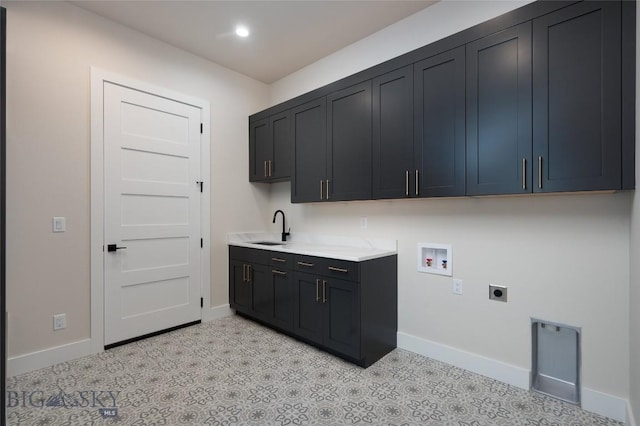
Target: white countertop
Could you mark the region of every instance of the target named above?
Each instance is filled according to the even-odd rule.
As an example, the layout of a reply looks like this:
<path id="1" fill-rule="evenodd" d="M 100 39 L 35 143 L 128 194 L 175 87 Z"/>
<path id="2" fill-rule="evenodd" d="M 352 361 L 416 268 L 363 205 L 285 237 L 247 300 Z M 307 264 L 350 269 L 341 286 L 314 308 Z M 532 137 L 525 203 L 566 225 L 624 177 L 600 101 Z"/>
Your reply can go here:
<path id="1" fill-rule="evenodd" d="M 306 234 L 292 234 L 286 243 L 281 242 L 281 233 L 246 232 L 244 233 L 228 233 L 227 240 L 229 245 L 282 252 L 359 262 L 397 254 L 397 240 L 374 239 Z M 280 245 L 266 245 L 254 244 L 263 241 L 276 242 Z"/>

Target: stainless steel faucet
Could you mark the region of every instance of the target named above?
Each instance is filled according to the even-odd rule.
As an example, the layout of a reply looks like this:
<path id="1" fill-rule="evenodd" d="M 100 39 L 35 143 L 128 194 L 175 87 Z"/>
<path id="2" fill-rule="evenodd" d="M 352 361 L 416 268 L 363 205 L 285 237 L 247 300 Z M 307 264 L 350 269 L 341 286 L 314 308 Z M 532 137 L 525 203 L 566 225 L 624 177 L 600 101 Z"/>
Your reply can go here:
<path id="1" fill-rule="evenodd" d="M 275 223 L 277 214 L 280 213 L 282 214 L 282 228 L 281 241 L 286 242 L 287 240 L 287 236 L 289 236 L 291 232 L 286 232 L 285 229 L 285 213 L 281 210 L 276 210 L 274 214 L 272 223 Z"/>

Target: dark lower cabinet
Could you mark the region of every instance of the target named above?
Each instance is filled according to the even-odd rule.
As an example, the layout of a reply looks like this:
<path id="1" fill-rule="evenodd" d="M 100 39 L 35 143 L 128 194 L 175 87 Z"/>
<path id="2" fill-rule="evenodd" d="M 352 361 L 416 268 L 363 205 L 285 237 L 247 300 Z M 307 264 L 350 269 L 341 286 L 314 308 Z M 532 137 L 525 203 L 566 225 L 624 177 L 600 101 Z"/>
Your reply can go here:
<path id="1" fill-rule="evenodd" d="M 364 367 L 368 367 L 396 347 L 397 323 L 397 255 L 360 262 L 353 262 L 309 256 L 296 255 L 230 246 L 229 250 L 230 256 L 230 304 L 238 313 L 312 344 Z"/>
<path id="2" fill-rule="evenodd" d="M 323 331 L 324 325 L 323 321 L 324 309 L 321 298 L 322 284 L 321 279 L 314 275 L 301 273 L 296 273 L 294 279 L 294 324 L 293 329 L 294 333 L 308 340 L 318 344 L 323 344 Z"/>
<path id="3" fill-rule="evenodd" d="M 251 295 L 252 295 L 251 282 L 248 278 L 247 273 L 248 263 L 242 261 L 230 259 L 229 276 L 230 286 L 229 293 L 230 305 L 239 312 L 246 313 L 250 313 L 252 304 Z"/>
<path id="4" fill-rule="evenodd" d="M 238 312 L 246 315 L 283 330 L 290 330 L 293 322 L 293 277 L 290 264 L 286 264 L 287 258 L 280 256 L 264 250 L 260 250 L 230 246 L 229 251 L 230 256 L 229 269 L 229 294 L 230 306 Z M 286 263 L 276 264 L 279 260 Z"/>
<path id="5" fill-rule="evenodd" d="M 533 21 L 533 153 L 534 192 L 576 191 L 621 188 L 622 183 L 621 162 L 621 90 L 621 3 L 612 1 L 589 1 L 573 5 L 544 16 Z"/>
<path id="6" fill-rule="evenodd" d="M 268 320 L 274 325 L 283 330 L 291 330 L 293 322 L 293 294 L 294 284 L 292 271 L 283 269 L 270 268 L 269 271 L 271 283 L 272 308 L 270 312 L 271 316 Z"/>
<path id="7" fill-rule="evenodd" d="M 531 120 L 532 99 L 531 78 L 531 21 L 478 40 L 466 46 L 466 145 L 467 195 L 509 194 L 531 192 L 532 125 Z"/>
<path id="8" fill-rule="evenodd" d="M 359 283 L 318 276 L 304 273 L 295 273 L 294 312 L 294 332 L 302 337 L 332 350 L 353 358 L 358 358 L 360 353 L 360 324 Z"/>

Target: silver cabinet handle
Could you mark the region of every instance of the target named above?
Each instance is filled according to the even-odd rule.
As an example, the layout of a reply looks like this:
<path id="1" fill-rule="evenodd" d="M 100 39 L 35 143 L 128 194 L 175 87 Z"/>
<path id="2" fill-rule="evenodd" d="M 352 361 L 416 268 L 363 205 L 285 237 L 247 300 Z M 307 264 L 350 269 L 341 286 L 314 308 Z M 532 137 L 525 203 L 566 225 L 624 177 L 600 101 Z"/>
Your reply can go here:
<path id="1" fill-rule="evenodd" d="M 420 170 L 416 169 L 415 174 L 415 194 L 416 196 L 419 195 L 419 171 Z"/>
<path id="2" fill-rule="evenodd" d="M 409 170 L 405 171 L 405 196 L 409 196 Z"/>
<path id="3" fill-rule="evenodd" d="M 347 269 L 330 266 L 328 266 L 328 269 L 332 271 L 346 273 L 347 273 L 350 271 Z"/>
<path id="4" fill-rule="evenodd" d="M 286 259 L 284 259 L 272 257 L 271 260 L 275 262 L 285 263 L 286 261 Z"/>
<path id="5" fill-rule="evenodd" d="M 327 302 L 326 293 L 326 285 L 327 283 L 324 279 L 323 281 L 323 303 L 325 303 Z"/>
<path id="6" fill-rule="evenodd" d="M 301 266 L 310 267 L 314 267 L 315 265 L 314 263 L 310 263 L 299 261 L 296 263 Z"/>
<path id="7" fill-rule="evenodd" d="M 330 181 L 328 178 L 326 181 L 326 199 L 329 200 L 330 198 L 330 194 L 329 190 L 330 186 Z"/>
<path id="8" fill-rule="evenodd" d="M 525 190 L 526 190 L 526 158 L 523 158 L 522 161 L 522 189 Z"/>
<path id="9" fill-rule="evenodd" d="M 272 160 L 268 160 L 268 176 L 271 177 L 272 177 Z"/>
<path id="10" fill-rule="evenodd" d="M 319 287 L 320 279 L 316 279 L 316 302 L 318 302 L 320 301 L 319 292 Z"/>
<path id="11" fill-rule="evenodd" d="M 320 180 L 320 200 L 323 200 L 324 192 L 324 180 Z"/>
<path id="12" fill-rule="evenodd" d="M 542 156 L 539 156 L 538 159 L 538 188 L 542 188 L 542 172 L 543 174 L 542 167 Z"/>
<path id="13" fill-rule="evenodd" d="M 280 275 L 284 275 L 285 277 L 287 274 L 288 273 L 284 271 L 274 270 L 276 269 L 272 270 L 272 273 Z"/>

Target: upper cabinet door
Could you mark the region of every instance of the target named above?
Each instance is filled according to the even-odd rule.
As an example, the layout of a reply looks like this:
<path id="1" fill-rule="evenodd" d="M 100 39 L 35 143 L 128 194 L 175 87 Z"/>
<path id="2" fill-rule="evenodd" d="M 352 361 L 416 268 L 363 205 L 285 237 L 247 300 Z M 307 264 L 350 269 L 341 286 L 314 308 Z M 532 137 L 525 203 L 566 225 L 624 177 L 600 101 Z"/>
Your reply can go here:
<path id="1" fill-rule="evenodd" d="M 415 89 L 414 106 L 414 132 L 415 172 L 413 195 L 422 197 L 439 196 L 465 196 L 465 47 L 459 47 L 414 64 L 414 85 Z"/>
<path id="2" fill-rule="evenodd" d="M 268 179 L 269 169 L 269 161 L 272 160 L 273 146 L 270 136 L 269 121 L 267 118 L 250 123 L 249 132 L 249 177 L 250 181 L 260 181 Z"/>
<path id="3" fill-rule="evenodd" d="M 413 161 L 413 66 L 407 66 L 373 79 L 373 198 L 398 198 L 409 197 L 413 192 Z"/>
<path id="4" fill-rule="evenodd" d="M 328 168 L 326 198 L 334 201 L 372 199 L 372 111 L 371 80 L 331 94 L 327 96 L 327 144 Z"/>
<path id="5" fill-rule="evenodd" d="M 533 53 L 533 78 L 534 160 L 537 164 L 534 169 L 534 192 L 618 189 L 621 185 L 621 8 L 620 2 L 594 2 L 590 1 L 574 5 L 534 20 Z"/>
<path id="6" fill-rule="evenodd" d="M 291 177 L 293 149 L 291 134 L 291 128 L 289 111 L 274 115 L 269 118 L 269 123 L 273 148 L 273 153 L 272 162 L 269 166 L 270 178 L 273 180 L 283 180 Z"/>
<path id="7" fill-rule="evenodd" d="M 326 161 L 327 157 L 326 148 L 326 105 L 325 98 L 320 98 L 295 108 L 291 113 L 291 132 L 294 143 L 294 162 L 291 187 L 292 195 L 292 202 L 307 202 L 322 201 L 324 197 L 324 187 L 326 179 Z"/>
<path id="8" fill-rule="evenodd" d="M 503 194 L 531 192 L 532 123 L 531 118 L 532 99 L 531 76 L 531 23 L 527 22 L 517 26 L 478 40 L 466 46 L 467 116 L 467 165 L 467 195 Z"/>

